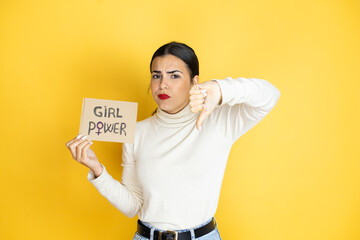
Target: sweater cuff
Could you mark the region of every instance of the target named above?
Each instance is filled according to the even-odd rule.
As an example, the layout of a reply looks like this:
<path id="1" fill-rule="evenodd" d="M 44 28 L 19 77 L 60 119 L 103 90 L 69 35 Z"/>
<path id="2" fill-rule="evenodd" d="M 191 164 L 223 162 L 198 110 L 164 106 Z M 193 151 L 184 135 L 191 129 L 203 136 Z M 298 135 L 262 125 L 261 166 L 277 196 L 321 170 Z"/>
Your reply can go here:
<path id="1" fill-rule="evenodd" d="M 104 165 L 100 163 L 102 165 L 103 169 L 102 173 L 97 177 L 95 176 L 94 172 L 90 169 L 87 176 L 87 180 L 94 185 L 101 185 L 105 180 L 106 182 L 106 178 L 108 178 L 109 174 L 106 170 L 105 166 Z"/>

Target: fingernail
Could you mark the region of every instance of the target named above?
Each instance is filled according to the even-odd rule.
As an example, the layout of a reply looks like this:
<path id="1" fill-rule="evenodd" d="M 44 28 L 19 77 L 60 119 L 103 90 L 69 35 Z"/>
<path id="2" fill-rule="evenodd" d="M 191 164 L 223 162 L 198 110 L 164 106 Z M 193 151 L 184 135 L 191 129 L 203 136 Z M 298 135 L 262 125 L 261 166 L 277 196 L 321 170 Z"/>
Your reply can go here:
<path id="1" fill-rule="evenodd" d="M 207 91 L 204 89 L 205 90 L 201 90 L 202 93 L 206 93 Z"/>
<path id="2" fill-rule="evenodd" d="M 81 138 L 83 140 L 87 138 L 87 135 Z"/>
<path id="3" fill-rule="evenodd" d="M 206 91 L 204 94 L 203 92 L 205 98 L 207 95 Z"/>
<path id="4" fill-rule="evenodd" d="M 94 144 L 92 143 L 94 142 L 90 142 L 90 145 Z"/>
<path id="5" fill-rule="evenodd" d="M 81 134 L 80 134 L 75 138 L 78 139 L 81 137 Z"/>
<path id="6" fill-rule="evenodd" d="M 205 101 L 205 99 L 203 99 L 203 104 Z"/>

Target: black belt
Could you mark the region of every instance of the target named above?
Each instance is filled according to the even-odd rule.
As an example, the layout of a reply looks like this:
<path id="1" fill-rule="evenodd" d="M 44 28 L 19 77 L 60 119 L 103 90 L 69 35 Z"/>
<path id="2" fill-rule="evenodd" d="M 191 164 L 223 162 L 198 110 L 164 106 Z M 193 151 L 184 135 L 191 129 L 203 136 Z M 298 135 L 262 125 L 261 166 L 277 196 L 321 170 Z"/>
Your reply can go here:
<path id="1" fill-rule="evenodd" d="M 155 230 L 154 233 L 154 240 L 191 240 L 191 234 L 190 230 L 188 231 L 181 232 L 173 231 L 165 230 L 167 231 L 161 231 Z M 195 237 L 196 238 L 198 238 L 210 232 L 215 229 L 215 221 L 213 217 L 212 220 L 207 224 L 201 227 L 194 229 Z M 150 235 L 151 229 L 143 224 L 139 219 L 138 221 L 137 228 L 137 232 L 144 237 L 150 239 Z"/>

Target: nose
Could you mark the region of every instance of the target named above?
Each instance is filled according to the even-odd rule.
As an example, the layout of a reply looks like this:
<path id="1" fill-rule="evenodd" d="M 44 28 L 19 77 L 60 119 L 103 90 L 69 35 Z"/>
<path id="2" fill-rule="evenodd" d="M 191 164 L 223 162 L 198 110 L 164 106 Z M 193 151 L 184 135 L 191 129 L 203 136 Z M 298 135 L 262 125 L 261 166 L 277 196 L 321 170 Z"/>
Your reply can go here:
<path id="1" fill-rule="evenodd" d="M 160 89 L 163 90 L 168 88 L 168 82 L 166 78 L 162 78 L 160 84 Z"/>

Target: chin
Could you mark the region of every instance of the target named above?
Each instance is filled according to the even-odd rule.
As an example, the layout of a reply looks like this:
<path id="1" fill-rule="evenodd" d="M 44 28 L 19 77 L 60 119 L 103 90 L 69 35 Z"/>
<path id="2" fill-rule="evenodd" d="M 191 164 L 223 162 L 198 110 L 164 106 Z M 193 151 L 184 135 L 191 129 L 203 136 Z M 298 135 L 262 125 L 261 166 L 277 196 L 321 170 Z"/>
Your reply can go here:
<path id="1" fill-rule="evenodd" d="M 161 110 L 167 113 L 172 114 L 174 113 L 174 110 L 166 108 L 162 108 L 160 107 Z"/>
<path id="2" fill-rule="evenodd" d="M 163 102 L 159 102 L 161 103 L 157 103 L 158 108 L 159 108 L 163 111 L 170 114 L 174 114 L 181 111 L 183 109 L 187 106 L 187 104 L 183 106 L 171 106 L 171 104 Z"/>
<path id="3" fill-rule="evenodd" d="M 175 109 L 176 108 L 159 108 L 162 110 L 170 114 L 175 114 L 179 112 L 185 108 L 185 106 L 181 108 L 180 107 Z"/>
<path id="4" fill-rule="evenodd" d="M 163 111 L 167 113 L 172 114 L 176 112 L 177 111 L 173 108 L 165 106 L 158 105 L 159 108 Z"/>
<path id="5" fill-rule="evenodd" d="M 163 104 L 159 103 L 157 104 L 158 108 L 159 108 L 163 111 L 167 112 L 171 112 L 172 108 L 170 107 L 166 104 L 162 103 Z"/>

